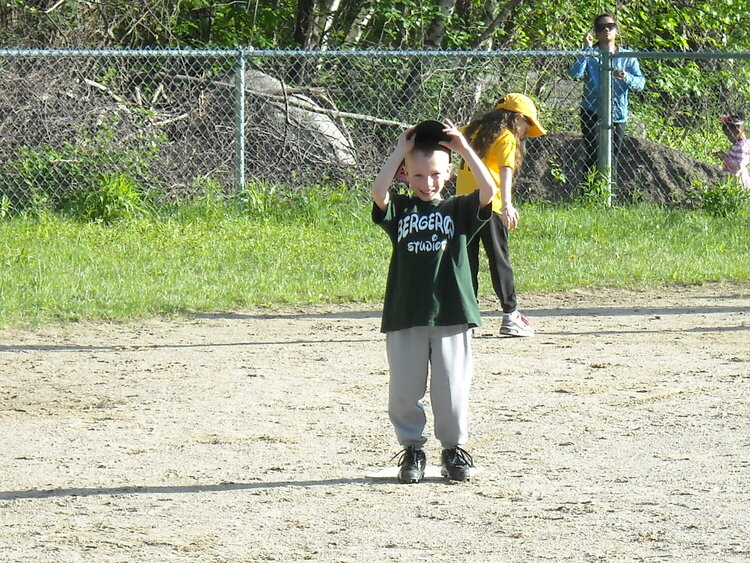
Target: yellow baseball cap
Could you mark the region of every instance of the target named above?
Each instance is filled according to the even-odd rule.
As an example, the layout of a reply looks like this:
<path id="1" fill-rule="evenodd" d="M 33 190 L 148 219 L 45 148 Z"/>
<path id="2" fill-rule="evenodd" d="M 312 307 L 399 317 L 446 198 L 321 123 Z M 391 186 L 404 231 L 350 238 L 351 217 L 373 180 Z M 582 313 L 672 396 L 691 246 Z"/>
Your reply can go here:
<path id="1" fill-rule="evenodd" d="M 496 103 L 495 108 L 520 113 L 530 120 L 532 124 L 527 132 L 527 137 L 538 137 L 548 134 L 539 121 L 537 109 L 533 101 L 528 97 L 519 93 L 509 93 L 502 98 Z"/>

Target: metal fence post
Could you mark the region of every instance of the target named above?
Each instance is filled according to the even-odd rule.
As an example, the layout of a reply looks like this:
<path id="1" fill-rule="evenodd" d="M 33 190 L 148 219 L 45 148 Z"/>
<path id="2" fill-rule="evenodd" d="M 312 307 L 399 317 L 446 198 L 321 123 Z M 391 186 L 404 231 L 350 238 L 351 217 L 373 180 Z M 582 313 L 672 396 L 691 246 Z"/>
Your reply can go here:
<path id="1" fill-rule="evenodd" d="M 244 189 L 245 185 L 245 57 L 245 50 L 240 48 L 235 66 L 235 190 L 239 192 Z"/>
<path id="2" fill-rule="evenodd" d="M 600 91 L 598 103 L 599 132 L 598 137 L 598 169 L 601 180 L 604 182 L 607 195 L 607 206 L 611 205 L 612 195 L 612 80 L 612 53 L 606 44 L 601 50 L 599 73 L 600 81 Z"/>

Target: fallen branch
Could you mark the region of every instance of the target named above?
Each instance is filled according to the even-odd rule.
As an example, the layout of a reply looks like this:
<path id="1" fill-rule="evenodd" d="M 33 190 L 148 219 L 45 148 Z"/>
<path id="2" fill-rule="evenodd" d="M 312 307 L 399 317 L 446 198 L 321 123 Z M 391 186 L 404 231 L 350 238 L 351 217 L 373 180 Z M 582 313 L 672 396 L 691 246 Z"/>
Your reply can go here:
<path id="1" fill-rule="evenodd" d="M 43 11 L 43 12 L 46 16 L 54 11 L 63 4 L 64 4 L 66 0 L 58 0 L 53 6 Z"/>
<path id="2" fill-rule="evenodd" d="M 404 129 L 408 128 L 410 125 L 403 122 L 378 118 L 373 116 L 348 112 L 344 112 L 332 109 L 323 108 L 315 104 L 293 97 L 296 94 L 307 93 L 304 89 L 293 89 L 287 90 L 287 96 L 274 94 L 250 89 L 246 89 L 246 93 L 256 96 L 279 102 L 317 113 L 325 114 L 335 118 L 342 118 L 358 120 L 382 125 L 398 127 Z M 206 80 L 182 75 L 178 75 L 173 78 L 186 81 L 208 83 L 214 86 L 225 88 L 234 89 L 235 85 L 227 82 Z"/>
<path id="3" fill-rule="evenodd" d="M 189 118 L 190 116 L 187 112 L 178 116 L 160 121 L 151 123 L 154 126 L 161 126 L 169 124 Z"/>
<path id="4" fill-rule="evenodd" d="M 128 107 L 127 100 L 120 96 L 104 85 L 89 79 L 84 79 L 84 83 L 88 85 L 106 93 L 122 106 L 123 106 L 126 111 L 130 112 L 130 109 Z"/>

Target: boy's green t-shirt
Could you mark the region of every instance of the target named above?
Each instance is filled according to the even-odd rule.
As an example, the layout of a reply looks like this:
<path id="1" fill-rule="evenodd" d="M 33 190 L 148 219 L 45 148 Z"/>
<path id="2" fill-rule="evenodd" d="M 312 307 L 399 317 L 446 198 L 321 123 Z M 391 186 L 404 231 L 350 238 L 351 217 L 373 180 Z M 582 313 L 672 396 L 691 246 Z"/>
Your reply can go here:
<path id="1" fill-rule="evenodd" d="M 479 209 L 479 191 L 470 194 L 425 202 L 413 196 L 393 194 L 385 212 L 373 204 L 372 219 L 388 233 L 393 246 L 387 281 L 381 327 L 382 333 L 420 326 L 447 326 L 461 324 L 481 326 L 480 314 L 473 286 L 467 251 L 467 245 L 491 216 L 491 204 Z"/>

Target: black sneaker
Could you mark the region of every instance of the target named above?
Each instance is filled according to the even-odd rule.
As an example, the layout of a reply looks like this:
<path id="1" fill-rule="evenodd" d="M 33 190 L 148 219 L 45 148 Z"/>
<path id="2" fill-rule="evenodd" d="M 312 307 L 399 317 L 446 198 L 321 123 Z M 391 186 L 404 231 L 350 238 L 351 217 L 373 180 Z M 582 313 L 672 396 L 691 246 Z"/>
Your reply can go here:
<path id="1" fill-rule="evenodd" d="M 412 446 L 408 446 L 400 453 L 401 455 L 397 463 L 399 467 L 398 476 L 399 483 L 418 483 L 424 476 L 426 465 L 426 455 L 421 449 L 417 449 Z M 399 455 L 398 453 L 394 458 Z"/>
<path id="2" fill-rule="evenodd" d="M 457 446 L 456 447 L 443 450 L 441 457 L 442 463 L 441 472 L 442 476 L 454 481 L 466 481 L 470 480 L 471 474 L 470 469 L 474 467 L 473 460 L 471 456 L 464 450 Z"/>

